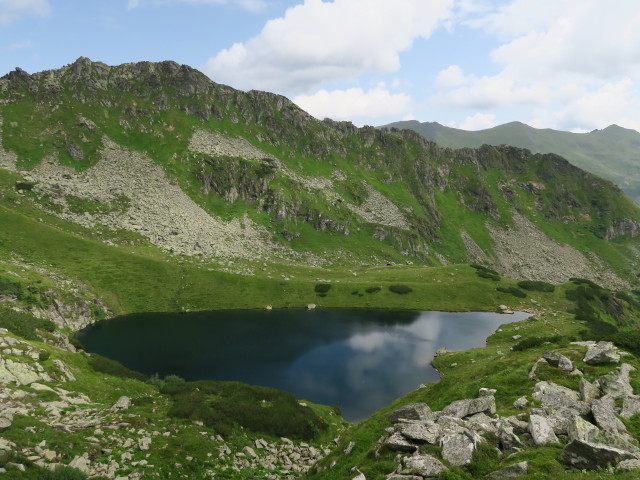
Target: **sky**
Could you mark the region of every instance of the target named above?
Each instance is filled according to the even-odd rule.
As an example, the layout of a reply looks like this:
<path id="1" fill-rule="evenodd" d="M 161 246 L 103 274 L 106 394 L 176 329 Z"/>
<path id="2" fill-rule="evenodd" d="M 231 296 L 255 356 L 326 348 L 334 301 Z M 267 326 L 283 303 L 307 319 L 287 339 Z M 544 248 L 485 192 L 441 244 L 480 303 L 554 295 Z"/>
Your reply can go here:
<path id="1" fill-rule="evenodd" d="M 519 120 L 537 128 L 585 132 L 615 124 L 640 131 L 640 1 L 629 0 L 0 0 L 0 77 L 18 67 L 30 73 L 58 68 L 82 56 L 112 65 L 130 62 L 172 60 L 201 70 L 213 80 L 243 90 L 265 90 L 284 95 L 316 117 L 351 121 L 357 125 L 381 125 L 400 120 L 436 121 L 444 125 L 473 131 Z"/>

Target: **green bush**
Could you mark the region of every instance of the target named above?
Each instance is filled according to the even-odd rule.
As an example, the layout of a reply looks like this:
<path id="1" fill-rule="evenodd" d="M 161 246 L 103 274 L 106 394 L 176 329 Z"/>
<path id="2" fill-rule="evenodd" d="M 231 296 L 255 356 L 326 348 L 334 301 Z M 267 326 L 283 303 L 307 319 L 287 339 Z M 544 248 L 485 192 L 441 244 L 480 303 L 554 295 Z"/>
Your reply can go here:
<path id="1" fill-rule="evenodd" d="M 139 372 L 131 370 L 115 360 L 110 359 L 94 353 L 89 357 L 89 364 L 95 371 L 118 377 L 135 379 L 143 382 L 148 380 L 147 376 Z"/>
<path id="2" fill-rule="evenodd" d="M 540 346 L 547 342 L 554 344 L 561 344 L 562 342 L 568 340 L 564 337 L 559 335 L 553 336 L 540 336 L 528 337 L 524 338 L 517 343 L 512 347 L 514 351 L 521 351 Z"/>
<path id="3" fill-rule="evenodd" d="M 498 272 L 488 267 L 478 264 L 471 264 L 470 266 L 476 270 L 476 273 L 479 277 L 493 280 L 494 281 L 499 281 L 501 277 Z"/>
<path id="4" fill-rule="evenodd" d="M 572 277 L 568 280 L 577 285 L 584 285 L 592 288 L 597 290 L 601 290 L 603 288 L 591 280 L 590 280 L 582 278 Z"/>
<path id="5" fill-rule="evenodd" d="M 578 288 L 566 291 L 565 296 L 568 300 L 575 301 L 583 300 L 590 301 L 595 299 L 599 292 L 599 291 L 588 286 L 579 286 Z"/>
<path id="6" fill-rule="evenodd" d="M 315 285 L 314 290 L 317 293 L 326 293 L 331 289 L 332 285 L 327 283 L 320 283 Z"/>
<path id="7" fill-rule="evenodd" d="M 532 281 L 526 280 L 528 281 L 522 281 L 518 282 L 518 286 L 524 290 L 545 292 L 550 293 L 555 291 L 555 286 L 549 283 L 541 281 Z"/>
<path id="8" fill-rule="evenodd" d="M 11 279 L 0 277 L 0 294 L 7 295 L 15 295 L 16 297 L 21 293 L 22 287 L 20 283 L 12 281 Z"/>
<path id="9" fill-rule="evenodd" d="M 492 271 L 484 270 L 476 270 L 476 274 L 481 278 L 484 278 L 489 279 L 493 281 L 500 281 L 501 279 L 500 275 Z"/>
<path id="10" fill-rule="evenodd" d="M 527 297 L 527 294 L 521 290 L 515 287 L 497 287 L 496 290 L 503 293 L 507 293 L 511 294 L 516 297 L 520 298 L 524 298 Z"/>
<path id="11" fill-rule="evenodd" d="M 68 466 L 60 465 L 55 470 L 51 471 L 47 471 L 42 478 L 42 480 L 85 480 L 88 478 L 86 474 L 79 470 Z"/>
<path id="12" fill-rule="evenodd" d="M 39 361 L 45 361 L 49 359 L 50 357 L 50 352 L 47 350 L 41 350 L 39 353 Z"/>
<path id="13" fill-rule="evenodd" d="M 77 335 L 73 334 L 69 336 L 69 343 L 73 346 L 78 350 L 84 350 L 84 347 L 81 342 L 76 336 Z"/>
<path id="14" fill-rule="evenodd" d="M 590 330 L 583 340 L 599 340 L 613 335 L 618 332 L 618 328 L 610 323 L 596 318 L 592 318 L 588 319 L 583 319 L 587 322 L 586 325 Z M 576 315 L 576 319 L 582 319 L 582 318 Z"/>
<path id="15" fill-rule="evenodd" d="M 146 381 L 146 383 L 154 386 L 160 391 L 165 385 L 173 383 L 183 383 L 186 381 L 180 377 L 176 375 L 171 374 L 164 377 L 165 378 L 160 378 L 158 373 L 151 374 Z"/>
<path id="16" fill-rule="evenodd" d="M 395 285 L 391 285 L 388 287 L 389 291 L 390 291 L 397 294 L 407 294 L 413 291 L 412 288 L 406 285 L 397 284 Z"/>
<path id="17" fill-rule="evenodd" d="M 267 435 L 305 440 L 310 440 L 327 427 L 310 408 L 301 406 L 295 398 L 289 393 L 268 387 L 252 386 L 238 382 L 195 381 L 197 382 L 177 382 L 165 383 L 160 392 L 172 396 L 173 404 L 169 411 L 170 416 L 202 421 L 206 425 L 211 427 L 224 436 L 229 436 L 236 426 Z"/>
<path id="18" fill-rule="evenodd" d="M 446 471 L 441 472 L 437 478 L 439 480 L 465 480 L 465 477 L 462 476 L 454 472 L 448 470 Z"/>
<path id="19" fill-rule="evenodd" d="M 369 288 L 365 289 L 365 292 L 371 294 L 379 292 L 381 289 L 381 287 L 377 286 L 373 286 L 375 287 L 367 287 Z"/>
<path id="20" fill-rule="evenodd" d="M 478 264 L 471 264 L 470 266 L 475 269 L 476 269 L 477 272 L 483 271 L 481 272 L 486 272 L 492 274 L 496 276 L 500 276 L 498 272 L 488 267 Z"/>
<path id="21" fill-rule="evenodd" d="M 35 330 L 42 330 L 50 332 L 55 330 L 55 324 L 49 320 L 36 318 L 29 313 L 23 312 L 18 312 L 11 310 L 6 310 L 0 309 L 0 327 L 6 328 L 16 335 L 28 340 L 39 340 Z"/>
<path id="22" fill-rule="evenodd" d="M 619 299 L 624 300 L 635 308 L 640 309 L 640 302 L 629 294 L 625 292 L 621 291 L 617 291 L 616 293 L 615 291 L 615 296 Z"/>
<path id="23" fill-rule="evenodd" d="M 500 451 L 496 448 L 495 439 L 494 441 L 478 443 L 472 457 L 472 462 L 464 468 L 472 475 L 472 478 L 482 478 L 486 475 L 498 469 L 500 460 Z"/>
<path id="24" fill-rule="evenodd" d="M 640 331 L 636 330 L 631 330 L 629 331 L 620 331 L 616 333 L 610 335 L 605 339 L 613 342 L 620 347 L 627 349 L 633 353 L 637 356 L 640 356 Z"/>

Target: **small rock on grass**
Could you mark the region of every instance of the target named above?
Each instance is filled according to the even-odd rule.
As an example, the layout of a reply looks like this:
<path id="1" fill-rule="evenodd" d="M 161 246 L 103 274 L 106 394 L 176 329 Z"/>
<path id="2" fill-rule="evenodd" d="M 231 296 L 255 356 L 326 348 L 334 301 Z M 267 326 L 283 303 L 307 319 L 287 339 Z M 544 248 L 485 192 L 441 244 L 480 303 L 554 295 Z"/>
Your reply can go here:
<path id="1" fill-rule="evenodd" d="M 505 467 L 501 469 L 491 473 L 483 477 L 488 480 L 492 480 L 506 478 L 516 478 L 528 474 L 528 462 L 524 461 L 511 465 Z"/>

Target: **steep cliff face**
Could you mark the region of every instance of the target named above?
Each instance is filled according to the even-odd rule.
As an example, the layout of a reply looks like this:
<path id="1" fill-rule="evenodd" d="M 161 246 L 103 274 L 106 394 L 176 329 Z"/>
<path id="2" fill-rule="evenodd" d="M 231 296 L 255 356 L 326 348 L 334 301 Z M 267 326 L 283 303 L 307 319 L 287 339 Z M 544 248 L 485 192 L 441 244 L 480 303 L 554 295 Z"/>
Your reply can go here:
<path id="1" fill-rule="evenodd" d="M 630 255 L 624 246 L 639 233 L 640 213 L 611 183 L 582 171 L 554 154 L 543 155 L 507 146 L 454 150 L 444 149 L 409 130 L 357 128 L 349 122 L 318 121 L 282 96 L 258 91 L 242 92 L 214 82 L 192 68 L 172 62 L 126 64 L 114 67 L 82 58 L 60 69 L 32 74 L 17 69 L 0 79 L 3 154 L 3 166 L 22 173 L 34 186 L 25 193 L 38 205 L 87 226 L 102 224 L 136 231 L 160 247 L 189 255 L 218 256 L 282 256 L 384 262 L 406 259 L 430 263 L 467 261 L 478 256 L 467 251 L 470 241 L 500 268 L 497 236 L 503 227 L 513 225 L 515 211 L 529 218 L 541 233 L 559 243 L 573 246 L 584 255 L 606 241 L 605 263 Z M 174 184 L 186 195 L 179 213 L 168 205 L 165 216 L 183 216 L 185 222 L 168 221 L 158 209 L 151 191 L 170 190 Z M 110 188 L 88 188 L 85 179 L 110 170 L 110 175 L 100 177 Z M 115 202 L 107 212 L 92 204 Z M 137 177 L 137 181 L 125 188 L 123 178 Z M 184 232 L 184 240 L 177 241 L 175 231 Z M 195 226 L 212 223 L 210 230 Z"/>

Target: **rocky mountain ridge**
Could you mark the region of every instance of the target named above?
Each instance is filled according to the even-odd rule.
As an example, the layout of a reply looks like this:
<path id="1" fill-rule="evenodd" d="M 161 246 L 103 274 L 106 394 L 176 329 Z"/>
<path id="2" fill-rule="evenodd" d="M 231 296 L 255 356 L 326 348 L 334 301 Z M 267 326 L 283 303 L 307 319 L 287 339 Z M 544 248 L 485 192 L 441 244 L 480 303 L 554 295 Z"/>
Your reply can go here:
<path id="1" fill-rule="evenodd" d="M 564 258 L 563 244 L 578 250 L 581 275 L 612 285 L 622 285 L 633 276 L 634 252 L 627 247 L 639 232 L 640 214 L 613 185 L 575 168 L 560 157 L 504 147 L 446 150 L 409 131 L 381 131 L 371 127 L 357 128 L 348 122 L 318 121 L 281 96 L 263 92 L 242 92 L 213 82 L 196 70 L 170 62 L 127 64 L 113 67 L 83 58 L 64 68 L 30 75 L 20 69 L 0 78 L 2 133 L 1 165 L 24 176 L 23 194 L 39 208 L 93 229 L 123 229 L 138 233 L 150 243 L 173 253 L 210 258 L 281 258 L 318 264 L 327 261 L 388 263 L 407 260 L 430 264 L 471 261 L 478 256 L 504 273 L 523 274 L 555 281 L 567 281 L 567 267 L 524 248 L 518 251 L 519 262 L 532 268 L 509 271 L 514 262 L 500 232 L 523 214 L 558 253 L 547 258 Z M 612 273 L 611 258 L 593 259 L 594 242 L 609 242 L 629 263 L 627 271 Z M 556 273 L 546 274 L 536 267 L 546 262 Z M 325 239 L 341 247 L 327 251 Z M 163 190 L 165 198 L 153 197 Z"/>
<path id="2" fill-rule="evenodd" d="M 487 129 L 470 131 L 448 127 L 435 122 L 402 121 L 383 126 L 387 128 L 409 129 L 419 133 L 429 140 L 448 148 L 478 147 L 483 144 L 496 145 L 505 144 L 527 149 L 535 153 L 555 153 L 561 155 L 579 167 L 610 180 L 618 185 L 638 204 L 640 190 L 640 165 L 637 158 L 637 149 L 640 144 L 640 133 L 634 130 L 612 125 L 600 130 L 596 130 L 586 133 L 577 133 L 548 129 L 538 129 L 519 122 L 512 122 Z"/>

